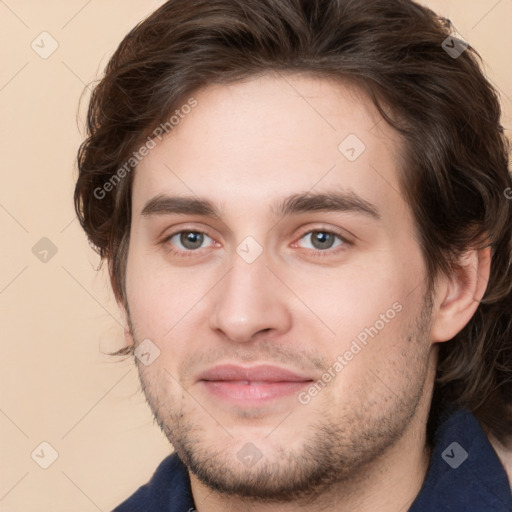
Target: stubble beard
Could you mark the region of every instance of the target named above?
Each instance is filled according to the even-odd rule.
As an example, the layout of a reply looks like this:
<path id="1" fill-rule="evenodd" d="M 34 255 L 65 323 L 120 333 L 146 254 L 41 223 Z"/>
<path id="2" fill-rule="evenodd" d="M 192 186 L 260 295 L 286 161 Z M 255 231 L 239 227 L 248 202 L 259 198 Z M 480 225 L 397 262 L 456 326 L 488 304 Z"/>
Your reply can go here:
<path id="1" fill-rule="evenodd" d="M 160 383 L 154 383 L 150 372 L 139 366 L 139 376 L 142 388 L 157 423 L 185 465 L 204 485 L 220 494 L 256 502 L 278 503 L 301 502 L 305 505 L 316 502 L 341 484 L 358 483 L 363 485 L 376 461 L 381 457 L 402 437 L 413 421 L 424 393 L 428 374 L 428 357 L 427 342 L 430 330 L 431 303 L 426 299 L 419 313 L 416 324 L 405 334 L 407 345 L 416 347 L 414 359 L 400 369 L 401 388 L 389 391 L 393 399 L 382 403 L 369 405 L 364 400 L 364 390 L 359 409 L 352 406 L 351 410 L 332 411 L 324 401 L 325 410 L 317 414 L 316 420 L 306 426 L 300 448 L 292 450 L 284 446 L 273 445 L 253 467 L 245 467 L 230 449 L 237 441 L 226 434 L 224 442 L 217 445 L 205 441 L 205 430 L 196 419 L 201 406 L 191 398 L 186 399 L 188 391 L 183 389 L 180 396 L 160 395 L 157 389 L 168 389 Z M 355 488 L 353 484 L 345 488 Z"/>

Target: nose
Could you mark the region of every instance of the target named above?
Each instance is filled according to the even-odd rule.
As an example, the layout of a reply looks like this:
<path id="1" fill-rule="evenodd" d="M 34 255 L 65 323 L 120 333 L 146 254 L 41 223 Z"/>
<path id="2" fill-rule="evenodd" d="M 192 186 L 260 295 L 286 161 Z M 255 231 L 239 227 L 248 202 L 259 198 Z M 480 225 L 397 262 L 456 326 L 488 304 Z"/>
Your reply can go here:
<path id="1" fill-rule="evenodd" d="M 235 253 L 232 268 L 221 282 L 215 287 L 212 302 L 213 306 L 210 321 L 210 327 L 214 330 L 221 332 L 231 341 L 239 343 L 252 341 L 263 333 L 276 335 L 286 332 L 290 329 L 292 321 L 291 312 L 287 305 L 287 296 L 285 287 L 268 268 L 264 252 L 256 261 L 248 263 Z"/>

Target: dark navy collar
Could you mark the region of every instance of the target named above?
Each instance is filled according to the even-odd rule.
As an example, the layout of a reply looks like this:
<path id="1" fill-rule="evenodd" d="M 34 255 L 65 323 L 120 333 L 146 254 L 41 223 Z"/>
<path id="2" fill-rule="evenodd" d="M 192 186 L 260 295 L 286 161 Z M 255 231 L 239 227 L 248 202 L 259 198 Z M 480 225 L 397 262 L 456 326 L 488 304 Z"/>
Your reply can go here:
<path id="1" fill-rule="evenodd" d="M 417 497 L 408 512 L 512 512 L 512 494 L 506 473 L 499 459 L 475 417 L 464 408 L 451 414 L 436 430 L 433 452 L 425 481 Z M 191 490 L 189 475 L 186 467 L 175 453 L 163 460 L 148 483 L 140 488 L 122 504 L 115 508 L 113 512 L 196 512 Z"/>
<path id="2" fill-rule="evenodd" d="M 162 461 L 148 483 L 142 486 L 130 497 L 124 502 L 111 512 L 196 512 L 190 485 L 190 480 L 187 468 L 178 457 L 175 452 Z"/>
<path id="3" fill-rule="evenodd" d="M 506 473 L 496 453 L 475 417 L 468 410 L 460 409 L 448 417 L 438 428 L 435 435 L 434 446 L 429 467 L 425 481 L 409 512 L 450 512 L 454 511 L 481 512 L 512 512 L 512 492 Z"/>

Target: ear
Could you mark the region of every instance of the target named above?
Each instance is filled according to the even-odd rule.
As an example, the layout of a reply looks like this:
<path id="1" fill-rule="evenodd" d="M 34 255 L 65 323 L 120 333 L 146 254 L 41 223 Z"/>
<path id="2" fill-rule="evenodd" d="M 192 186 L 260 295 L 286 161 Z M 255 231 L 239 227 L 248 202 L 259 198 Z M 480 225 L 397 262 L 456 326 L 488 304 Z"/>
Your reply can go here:
<path id="1" fill-rule="evenodd" d="M 456 267 L 450 276 L 442 276 L 436 284 L 436 288 L 432 321 L 431 337 L 433 342 L 443 342 L 451 339 L 464 328 L 476 311 L 486 290 L 490 274 L 491 248 L 487 247 L 479 250 L 474 249 L 467 252 L 460 258 Z"/>

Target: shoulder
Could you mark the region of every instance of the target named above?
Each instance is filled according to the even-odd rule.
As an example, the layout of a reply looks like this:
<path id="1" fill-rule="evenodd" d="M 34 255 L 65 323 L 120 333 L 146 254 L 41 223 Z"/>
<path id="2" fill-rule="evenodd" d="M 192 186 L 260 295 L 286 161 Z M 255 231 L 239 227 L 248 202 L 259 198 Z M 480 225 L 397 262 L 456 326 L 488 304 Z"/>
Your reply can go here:
<path id="1" fill-rule="evenodd" d="M 186 510 L 190 507 L 191 499 L 190 482 L 188 472 L 185 466 L 175 452 L 161 462 L 151 478 L 150 481 L 143 485 L 133 494 L 111 512 L 133 512 L 151 510 L 159 510 L 172 512 L 174 510 Z"/>
<path id="2" fill-rule="evenodd" d="M 489 436 L 484 431 L 475 416 L 469 410 L 461 409 L 443 416 L 437 426 L 430 464 L 423 486 L 409 512 L 450 512 L 454 510 L 497 512 L 512 511 L 512 496 L 509 479 L 502 462 L 494 449 Z"/>

